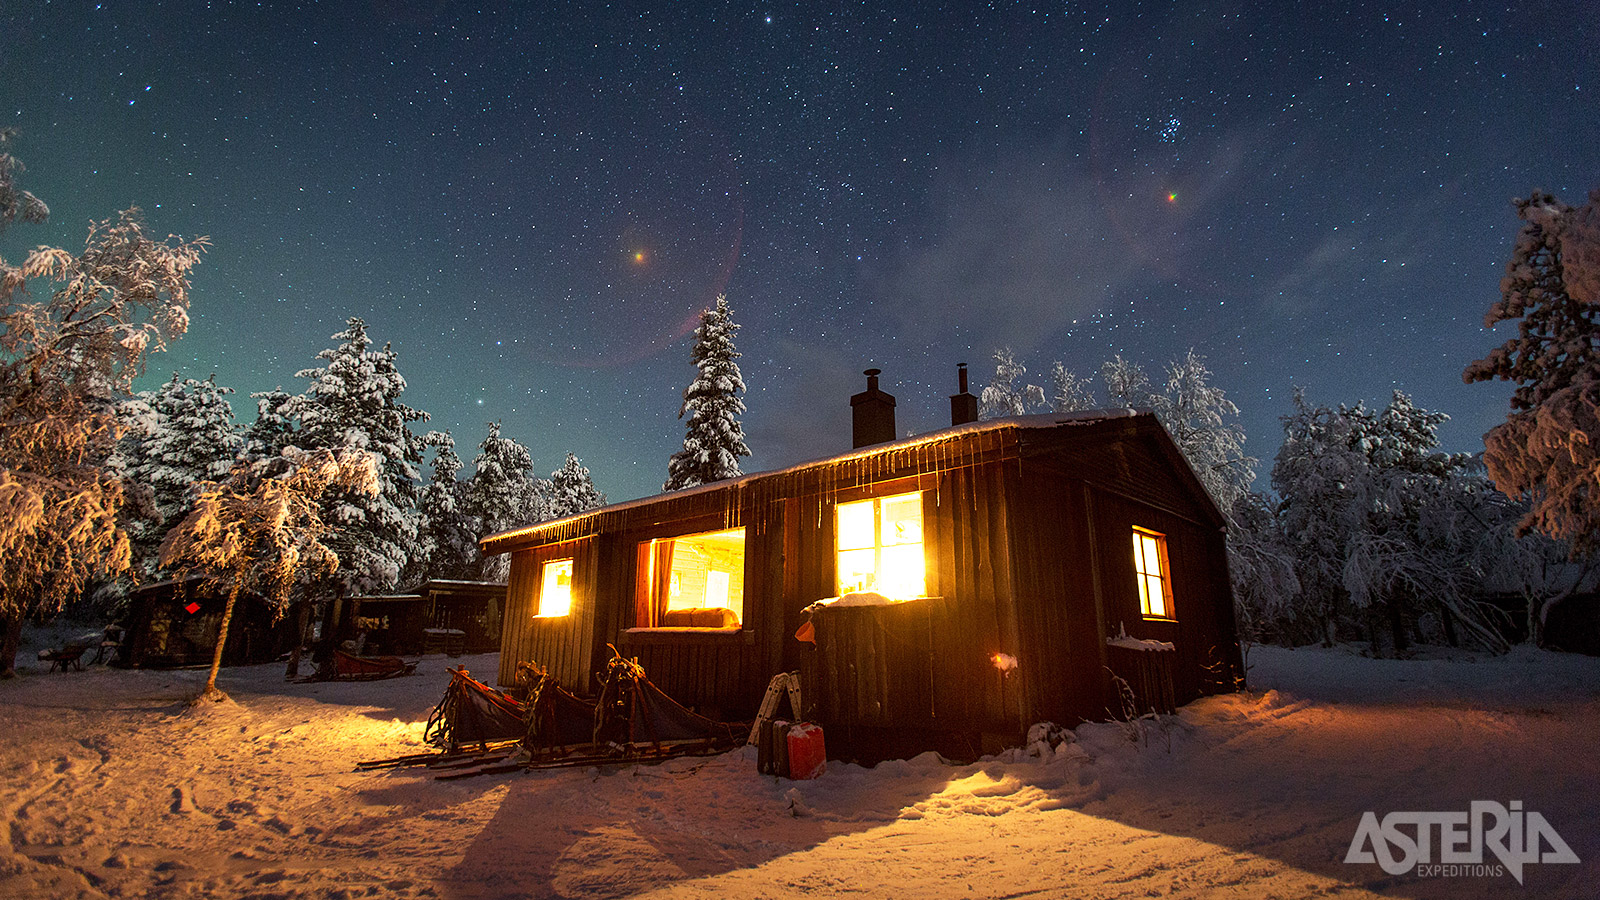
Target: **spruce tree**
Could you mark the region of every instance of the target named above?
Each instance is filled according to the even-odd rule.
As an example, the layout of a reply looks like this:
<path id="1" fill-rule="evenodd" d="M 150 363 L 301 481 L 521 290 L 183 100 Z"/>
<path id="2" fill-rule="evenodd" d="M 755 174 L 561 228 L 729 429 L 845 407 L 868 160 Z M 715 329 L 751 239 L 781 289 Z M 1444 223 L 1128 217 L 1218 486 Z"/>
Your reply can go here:
<path id="1" fill-rule="evenodd" d="M 298 421 L 294 444 L 305 450 L 330 449 L 337 454 L 352 451 L 375 454 L 379 488 L 375 494 L 332 488 L 321 499 L 325 521 L 330 527 L 329 544 L 341 561 L 333 580 L 341 593 L 363 593 L 394 588 L 414 548 L 416 536 L 415 506 L 424 448 L 421 439 L 410 432 L 406 423 L 427 420 L 427 413 L 409 408 L 399 401 L 407 385 L 396 365 L 396 353 L 388 346 L 373 350 L 362 319 L 351 317 L 345 330 L 332 336 L 341 344 L 316 355 L 325 365 L 296 373 L 311 381 L 306 390 L 283 405 L 278 413 Z"/>
<path id="2" fill-rule="evenodd" d="M 202 381 L 175 375 L 155 390 L 141 392 L 133 403 L 124 404 L 118 416 L 126 418 L 131 408 L 144 413 L 131 423 L 130 441 L 124 442 L 133 448 L 122 465 L 129 482 L 149 491 L 152 515 L 130 527 L 134 540 L 135 574 L 141 578 L 153 575 L 161 538 L 192 508 L 193 492 L 198 483 L 223 479 L 242 450 L 242 437 L 233 422 L 233 410 L 225 396 L 234 390 L 216 385 L 214 376 Z"/>
<path id="3" fill-rule="evenodd" d="M 1519 333 L 1464 370 L 1464 381 L 1506 380 L 1516 383 L 1507 420 L 1486 433 L 1484 461 L 1494 484 L 1511 498 L 1531 500 L 1530 510 L 1519 526 L 1524 532 L 1534 529 L 1555 538 L 1570 541 L 1574 555 L 1600 550 L 1600 491 L 1595 482 L 1600 469 L 1600 190 L 1592 193 L 1587 207 L 1574 210 L 1543 191 L 1534 191 L 1529 198 L 1514 201 L 1523 224 L 1500 286 L 1501 296 L 1484 316 L 1485 328 L 1515 319 Z"/>
<path id="4" fill-rule="evenodd" d="M 490 422 L 488 435 L 480 445 L 480 452 L 474 462 L 474 474 L 467 487 L 468 510 L 476 519 L 476 530 L 481 537 L 547 519 L 545 498 L 549 484 L 533 476 L 531 455 L 528 449 L 513 439 L 501 437 L 499 422 Z M 509 557 L 504 554 L 481 560 L 477 577 L 487 581 L 504 581 L 509 571 Z"/>
<path id="5" fill-rule="evenodd" d="M 251 398 L 257 401 L 257 418 L 245 432 L 245 452 L 251 459 L 264 459 L 280 455 L 284 448 L 294 442 L 295 423 L 290 414 L 294 396 L 282 390 L 281 386 L 270 391 L 252 393 Z"/>
<path id="6" fill-rule="evenodd" d="M 746 389 L 736 360 L 742 355 L 735 350 L 734 335 L 741 326 L 734 323 L 725 295 L 719 295 L 714 307 L 702 313 L 691 358 L 699 373 L 685 390 L 678 418 L 688 417 L 683 449 L 671 456 L 664 491 L 680 490 L 742 475 L 738 459 L 752 454 L 745 443 L 739 417 L 746 409 L 738 395 Z"/>
<path id="7" fill-rule="evenodd" d="M 429 483 L 422 487 L 418 500 L 418 541 L 405 582 L 414 585 L 432 578 L 465 579 L 474 576 L 479 556 L 476 544 L 475 522 L 467 507 L 467 485 L 457 479 L 463 464 L 454 449 L 454 441 L 449 432 L 430 432 L 424 440 L 436 449 Z"/>
<path id="8" fill-rule="evenodd" d="M 563 518 L 603 506 L 606 501 L 605 495 L 597 490 L 593 483 L 589 471 L 572 452 L 568 452 L 563 466 L 550 475 L 550 497 L 547 514 L 550 519 Z"/>

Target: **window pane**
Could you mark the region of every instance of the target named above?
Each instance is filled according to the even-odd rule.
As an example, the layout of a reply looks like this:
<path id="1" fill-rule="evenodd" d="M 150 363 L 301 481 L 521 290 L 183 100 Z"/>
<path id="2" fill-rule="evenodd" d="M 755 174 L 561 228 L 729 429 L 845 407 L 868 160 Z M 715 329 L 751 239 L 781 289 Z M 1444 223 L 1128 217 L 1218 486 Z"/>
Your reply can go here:
<path id="1" fill-rule="evenodd" d="M 542 569 L 538 617 L 559 617 L 569 615 L 571 608 L 571 596 L 573 565 L 573 560 L 569 558 L 546 562 Z"/>
<path id="2" fill-rule="evenodd" d="M 881 543 L 885 546 L 905 544 L 920 544 L 922 540 L 922 508 L 920 493 L 911 493 L 881 499 Z"/>
<path id="3" fill-rule="evenodd" d="M 1144 552 L 1143 535 L 1135 531 L 1132 536 L 1132 540 L 1135 572 L 1141 575 L 1148 571 L 1144 561 Z"/>
<path id="4" fill-rule="evenodd" d="M 1161 577 L 1155 575 L 1149 575 L 1144 578 L 1146 585 L 1142 593 L 1148 598 L 1145 609 L 1146 615 L 1159 616 L 1167 615 L 1164 590 Z"/>
<path id="5" fill-rule="evenodd" d="M 672 628 L 721 628 L 727 619 L 691 613 L 669 615 L 683 610 L 732 609 L 735 626 L 744 618 L 744 528 L 731 528 L 725 532 L 709 532 L 650 541 L 648 587 L 654 612 L 638 612 L 638 620 Z"/>
<path id="6" fill-rule="evenodd" d="M 837 507 L 838 549 L 847 550 L 873 547 L 875 526 L 874 519 L 874 501 L 868 500 L 858 502 L 841 504 Z"/>
<path id="7" fill-rule="evenodd" d="M 855 550 L 843 550 L 838 555 L 838 589 L 841 595 L 851 592 L 873 590 L 876 582 L 875 559 L 875 551 L 871 548 Z"/>
<path id="8" fill-rule="evenodd" d="M 885 547 L 881 553 L 882 571 L 879 575 L 877 590 L 886 596 L 896 599 L 911 599 L 925 595 L 923 547 L 921 543 Z"/>
<path id="9" fill-rule="evenodd" d="M 703 605 L 707 607 L 728 607 L 730 599 L 730 573 L 716 570 L 712 570 L 707 573 L 706 585 Z"/>

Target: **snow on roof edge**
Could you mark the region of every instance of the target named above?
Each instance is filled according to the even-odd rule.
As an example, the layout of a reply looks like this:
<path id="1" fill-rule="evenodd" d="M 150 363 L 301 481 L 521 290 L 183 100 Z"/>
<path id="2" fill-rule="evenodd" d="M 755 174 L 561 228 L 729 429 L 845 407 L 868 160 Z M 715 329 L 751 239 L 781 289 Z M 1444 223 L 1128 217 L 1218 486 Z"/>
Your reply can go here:
<path id="1" fill-rule="evenodd" d="M 666 492 L 611 504 L 561 518 L 534 523 L 482 537 L 478 542 L 480 549 L 487 543 L 534 533 L 604 513 L 618 512 L 673 498 L 724 489 L 759 479 L 795 473 L 809 469 L 945 441 L 972 433 L 1009 428 L 1034 430 L 1085 424 L 1152 413 L 1148 408 L 1106 408 L 1062 413 L 1034 414 L 975 421 L 884 443 L 874 444 L 829 457 L 801 462 L 783 468 L 747 474 L 676 491 Z"/>

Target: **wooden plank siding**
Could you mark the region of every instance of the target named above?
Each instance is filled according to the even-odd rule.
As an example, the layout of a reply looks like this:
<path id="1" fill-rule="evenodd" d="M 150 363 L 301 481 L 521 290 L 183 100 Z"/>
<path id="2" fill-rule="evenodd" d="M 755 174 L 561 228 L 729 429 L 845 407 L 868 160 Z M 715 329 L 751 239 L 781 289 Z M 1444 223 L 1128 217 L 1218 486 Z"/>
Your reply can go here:
<path id="1" fill-rule="evenodd" d="M 561 684 L 587 690 L 594 663 L 595 624 L 597 616 L 596 584 L 599 559 L 594 536 L 515 552 L 509 577 L 498 683 L 505 686 L 515 685 L 516 666 L 526 661 L 546 668 Z M 569 614 L 558 617 L 540 617 L 540 592 L 544 563 L 567 558 L 573 558 L 572 602 Z"/>
<path id="2" fill-rule="evenodd" d="M 1232 599 L 1225 566 L 1213 562 L 1220 550 L 1220 534 L 1175 515 L 1098 488 L 1092 488 L 1097 516 L 1094 539 L 1100 559 L 1108 636 L 1124 628 L 1130 637 L 1174 643 L 1176 658 L 1173 670 L 1175 700 L 1182 705 L 1205 693 L 1216 693 L 1218 686 L 1209 682 L 1206 669 L 1220 662 L 1232 669 L 1238 653 L 1232 630 Z M 1147 619 L 1142 615 L 1132 560 L 1131 534 L 1135 526 L 1162 533 L 1166 538 L 1173 609 L 1171 619 Z"/>

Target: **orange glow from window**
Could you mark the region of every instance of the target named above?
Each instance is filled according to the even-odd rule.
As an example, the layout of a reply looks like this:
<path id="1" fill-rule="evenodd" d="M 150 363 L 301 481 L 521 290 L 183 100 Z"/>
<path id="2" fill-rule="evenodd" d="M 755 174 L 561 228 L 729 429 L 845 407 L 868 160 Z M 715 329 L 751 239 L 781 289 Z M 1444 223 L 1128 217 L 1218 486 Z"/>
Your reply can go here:
<path id="1" fill-rule="evenodd" d="M 547 561 L 543 567 L 539 603 L 539 611 L 536 617 L 543 618 L 563 617 L 571 612 L 572 592 L 573 558 Z"/>

